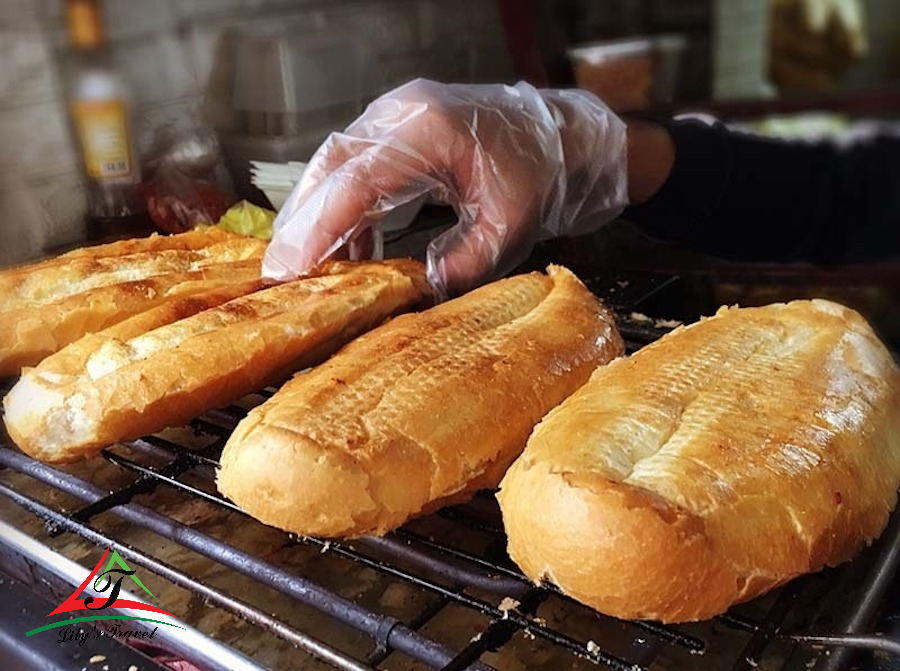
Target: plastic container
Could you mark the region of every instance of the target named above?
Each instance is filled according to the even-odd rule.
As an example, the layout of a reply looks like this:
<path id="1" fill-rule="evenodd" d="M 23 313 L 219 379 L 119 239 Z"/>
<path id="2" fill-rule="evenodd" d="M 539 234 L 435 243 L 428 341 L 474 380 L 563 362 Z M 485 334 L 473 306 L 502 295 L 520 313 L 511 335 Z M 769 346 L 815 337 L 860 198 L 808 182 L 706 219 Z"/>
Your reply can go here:
<path id="1" fill-rule="evenodd" d="M 614 110 L 619 112 L 640 110 L 671 101 L 677 87 L 681 56 L 686 46 L 685 37 L 678 35 L 661 35 L 578 45 L 567 51 L 575 72 L 576 83 L 581 88 L 596 94 Z"/>
<path id="2" fill-rule="evenodd" d="M 377 79 L 372 69 L 373 62 L 362 41 L 333 30 L 312 30 L 296 22 L 279 25 L 229 27 L 220 35 L 205 104 L 205 113 L 217 131 L 236 187 L 242 197 L 257 201 L 259 196 L 250 183 L 249 160 L 282 163 L 307 160 L 331 131 L 345 127 L 360 114 L 365 104 L 377 94 Z"/>

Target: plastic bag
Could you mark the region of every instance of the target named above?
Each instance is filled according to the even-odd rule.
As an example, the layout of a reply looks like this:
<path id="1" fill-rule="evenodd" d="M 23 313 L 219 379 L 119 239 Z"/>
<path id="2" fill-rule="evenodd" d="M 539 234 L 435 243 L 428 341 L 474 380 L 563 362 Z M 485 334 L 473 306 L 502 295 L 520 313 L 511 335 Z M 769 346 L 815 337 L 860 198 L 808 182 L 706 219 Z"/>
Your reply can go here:
<path id="1" fill-rule="evenodd" d="M 180 130 L 165 126 L 157 131 L 147 168 L 147 177 L 142 187 L 148 214 L 159 228 L 170 233 L 184 232 L 197 226 L 215 224 L 237 199 L 231 187 L 230 180 L 222 164 L 221 155 L 215 134 L 210 129 L 196 126 Z"/>
<path id="2" fill-rule="evenodd" d="M 276 216 L 276 212 L 255 205 L 246 200 L 242 200 L 230 208 L 219 220 L 217 225 L 228 231 L 248 236 L 253 236 L 265 240 L 271 240 L 273 233 L 273 223 Z"/>

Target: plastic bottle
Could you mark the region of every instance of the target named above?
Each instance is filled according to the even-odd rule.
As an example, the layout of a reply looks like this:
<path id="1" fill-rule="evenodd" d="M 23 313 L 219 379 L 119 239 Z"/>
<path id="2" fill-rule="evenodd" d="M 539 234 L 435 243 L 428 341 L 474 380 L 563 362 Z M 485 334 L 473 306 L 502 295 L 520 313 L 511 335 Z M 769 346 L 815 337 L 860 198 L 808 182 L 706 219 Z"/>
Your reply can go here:
<path id="1" fill-rule="evenodd" d="M 140 195 L 141 174 L 132 120 L 131 98 L 128 85 L 115 66 L 106 43 L 100 0 L 66 0 L 66 16 L 69 47 L 63 70 L 68 109 L 73 133 L 80 152 L 88 197 L 88 221 L 126 224 L 143 210 Z"/>

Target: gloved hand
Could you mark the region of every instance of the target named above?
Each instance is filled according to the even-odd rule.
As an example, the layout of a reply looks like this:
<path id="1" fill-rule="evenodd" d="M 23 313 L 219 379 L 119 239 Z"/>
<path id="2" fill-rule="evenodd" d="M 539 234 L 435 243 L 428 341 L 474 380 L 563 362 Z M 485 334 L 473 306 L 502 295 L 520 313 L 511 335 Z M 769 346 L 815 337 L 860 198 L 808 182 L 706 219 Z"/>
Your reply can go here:
<path id="1" fill-rule="evenodd" d="M 333 133 L 317 152 L 275 221 L 275 234 L 264 259 L 263 274 L 281 280 L 293 278 L 321 262 L 393 208 L 427 193 L 455 207 L 460 222 L 430 243 L 427 254 L 428 277 L 439 296 L 460 292 L 495 274 L 506 272 L 526 258 L 536 242 L 558 236 L 584 234 L 615 218 L 627 204 L 626 131 L 624 123 L 593 95 L 582 91 L 540 91 L 529 85 L 457 85 L 415 80 L 377 99 L 344 133 Z"/>

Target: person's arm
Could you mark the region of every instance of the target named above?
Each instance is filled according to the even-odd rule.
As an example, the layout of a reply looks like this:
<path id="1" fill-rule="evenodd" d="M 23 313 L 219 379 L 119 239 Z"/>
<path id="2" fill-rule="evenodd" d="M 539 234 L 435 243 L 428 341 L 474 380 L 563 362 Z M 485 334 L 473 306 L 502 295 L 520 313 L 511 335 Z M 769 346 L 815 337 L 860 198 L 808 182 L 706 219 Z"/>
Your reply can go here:
<path id="1" fill-rule="evenodd" d="M 819 263 L 882 258 L 900 253 L 900 139 L 884 136 L 845 147 L 825 142 L 785 142 L 731 131 L 720 124 L 711 126 L 695 120 L 667 122 L 666 127 L 644 122 L 629 122 L 629 176 L 631 205 L 624 215 L 650 235 L 721 256 L 743 260 L 780 261 L 804 260 Z"/>
<path id="2" fill-rule="evenodd" d="M 664 127 L 645 122 L 624 122 L 593 94 L 578 90 L 539 90 L 529 85 L 461 85 L 415 80 L 381 96 L 342 133 L 333 133 L 313 156 L 301 180 L 276 218 L 274 236 L 263 261 L 263 274 L 281 281 L 302 275 L 356 238 L 392 209 L 428 194 L 454 207 L 459 222 L 429 243 L 427 253 L 428 277 L 439 296 L 453 295 L 509 271 L 526 258 L 539 240 L 590 233 L 617 217 L 629 203 L 628 215 L 650 234 L 723 256 L 764 260 L 837 260 L 848 247 L 883 252 L 900 248 L 896 214 L 900 209 L 900 153 L 897 140 L 843 152 L 827 145 L 797 145 L 755 138 L 695 122 L 670 122 Z"/>

